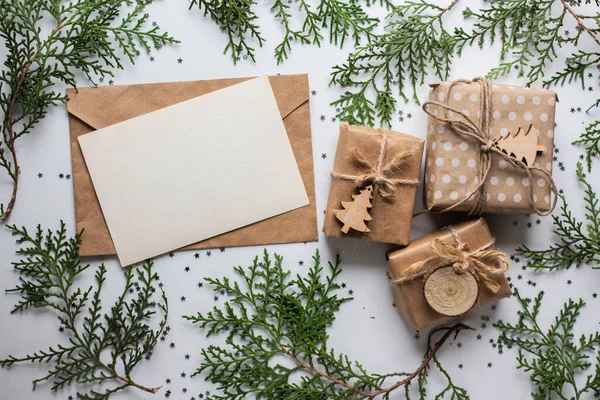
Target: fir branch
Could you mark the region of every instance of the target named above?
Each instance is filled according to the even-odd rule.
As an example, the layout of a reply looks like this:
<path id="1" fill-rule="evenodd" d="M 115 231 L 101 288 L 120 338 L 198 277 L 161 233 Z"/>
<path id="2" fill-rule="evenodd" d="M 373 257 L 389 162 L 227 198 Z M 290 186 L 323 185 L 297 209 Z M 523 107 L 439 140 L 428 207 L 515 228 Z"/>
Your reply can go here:
<path id="1" fill-rule="evenodd" d="M 544 294 L 540 292 L 533 300 L 521 297 L 519 291 L 515 289 L 514 293 L 520 304 L 522 310 L 517 312 L 519 317 L 517 323 L 513 324 L 500 322 L 493 325 L 502 331 L 498 340 L 505 344 L 518 346 L 517 367 L 530 375 L 530 379 L 536 388 L 536 393 L 531 393 L 534 399 L 560 398 L 565 400 L 569 398 L 575 399 L 590 398 L 583 395 L 591 396 L 600 394 L 600 369 L 597 365 L 591 374 L 586 375 L 585 379 L 582 383 L 578 378 L 581 372 L 589 370 L 592 365 L 592 355 L 596 356 L 596 362 L 600 361 L 597 356 L 600 350 L 600 333 L 597 332 L 589 335 L 581 335 L 577 341 L 573 331 L 581 310 L 585 304 L 584 300 L 574 301 L 570 299 L 564 305 L 561 311 L 547 331 L 543 331 L 538 320 Z M 574 398 L 569 396 L 571 392 L 575 394 Z"/>
<path id="2" fill-rule="evenodd" d="M 589 125 L 585 128 L 585 132 L 581 134 L 580 138 L 572 143 L 573 144 L 581 145 L 585 146 L 586 158 L 587 162 L 588 172 L 592 171 L 591 170 L 592 158 L 596 155 L 600 154 L 600 121 L 595 121 Z M 600 105 L 600 98 L 598 102 Z"/>
<path id="3" fill-rule="evenodd" d="M 13 185 L 12 194 L 6 205 L 0 203 L 0 221 L 6 220 L 13 210 L 18 193 L 20 169 L 15 142 L 21 137 L 29 133 L 45 116 L 49 107 L 66 101 L 64 94 L 54 89 L 56 83 L 63 83 L 72 87 L 76 85 L 75 72 L 80 71 L 93 81 L 96 75 L 113 75 L 112 69 L 123 69 L 122 54 L 132 63 L 141 50 L 147 51 L 176 41 L 166 33 L 161 33 L 158 26 L 147 29 L 143 27 L 149 16 L 143 12 L 147 4 L 147 0 L 74 0 L 67 2 L 48 0 L 0 0 L 0 36 L 4 41 L 6 53 L 3 63 L 5 67 L 0 75 L 0 107 L 2 114 L 0 148 L 0 167 L 6 170 Z M 54 26 L 46 36 L 42 36 L 40 27 L 49 24 Z M 125 9 L 131 10 L 119 20 Z"/>
<path id="4" fill-rule="evenodd" d="M 320 47 L 323 36 L 322 30 L 329 33 L 329 42 L 342 48 L 347 37 L 351 37 L 356 46 L 363 40 L 370 41 L 374 36 L 373 30 L 380 21 L 376 18 L 370 17 L 357 1 L 333 0 L 320 0 L 315 9 L 305 0 L 297 0 L 293 2 L 285 0 L 272 0 L 271 11 L 274 17 L 282 27 L 284 32 L 282 40 L 275 46 L 275 56 L 278 65 L 287 59 L 292 49 L 293 43 L 310 44 Z M 210 17 L 227 36 L 228 41 L 223 54 L 229 53 L 235 65 L 243 57 L 256 62 L 254 42 L 261 48 L 265 42 L 260 29 L 258 17 L 254 10 L 257 3 L 253 0 L 191 0 L 190 9 L 196 6 L 203 12 L 204 17 Z M 366 6 L 378 5 L 391 9 L 393 5 L 390 0 L 366 0 Z M 293 19 L 304 21 L 295 28 Z"/>
<path id="5" fill-rule="evenodd" d="M 450 33 L 444 28 L 442 16 L 456 5 L 458 0 L 454 0 L 446 8 L 429 3 L 425 0 L 414 0 L 398 5 L 388 17 L 389 21 L 385 28 L 386 32 L 374 38 L 371 43 L 358 47 L 355 52 L 348 57 L 346 63 L 333 67 L 330 83 L 348 87 L 355 87 L 355 91 L 347 91 L 337 100 L 331 104 L 340 108 L 339 118 L 352 124 L 374 125 L 376 119 L 389 126 L 396 107 L 395 93 L 399 94 L 406 102 L 411 98 L 418 103 L 416 87 L 423 84 L 430 73 L 443 81 L 449 77 L 453 47 Z"/>
<path id="6" fill-rule="evenodd" d="M 579 181 L 585 186 L 585 194 L 584 199 L 586 212 L 585 216 L 586 224 L 576 219 L 570 210 L 564 196 L 560 195 L 562 200 L 561 215 L 552 215 L 554 226 L 554 233 L 559 237 L 558 241 L 546 249 L 542 250 L 534 250 L 525 245 L 520 247 L 516 250 L 528 259 L 527 267 L 537 270 L 546 270 L 551 271 L 561 269 L 569 269 L 573 264 L 577 267 L 583 264 L 594 264 L 593 268 L 599 268 L 600 260 L 600 206 L 598 198 L 591 185 L 587 180 L 584 172 L 582 163 L 577 163 L 577 174 Z"/>
<path id="7" fill-rule="evenodd" d="M 226 336 L 224 346 L 210 345 L 202 350 L 203 361 L 194 375 L 205 374 L 207 380 L 215 384 L 222 393 L 211 398 L 236 400 L 254 396 L 258 399 L 359 399 L 390 398 L 390 393 L 403 388 L 407 399 L 409 394 L 409 385 L 416 377 L 420 393 L 423 397 L 432 362 L 447 380 L 447 385 L 435 399 L 440 399 L 447 393 L 455 399 L 469 399 L 466 391 L 454 383 L 437 358 L 438 352 L 446 341 L 468 327 L 462 324 L 435 330 L 430 334 L 428 348 L 419 367 L 412 373 L 369 374 L 360 363 L 351 361 L 348 356 L 337 353 L 326 345 L 328 340 L 327 328 L 332 324 L 341 305 L 351 299 L 338 296 L 336 292 L 340 287 L 336 279 L 341 273 L 339 256 L 334 263 L 329 263 L 330 274 L 325 274 L 318 253 L 313 257 L 314 265 L 305 277 L 291 275 L 290 271 L 283 268 L 282 256 L 276 255 L 273 263 L 266 249 L 261 263 L 257 257 L 249 268 L 234 267 L 242 282 L 233 281 L 226 277 L 221 279 L 206 278 L 216 292 L 227 293 L 229 300 L 208 312 L 184 317 L 204 330 L 207 336 L 222 334 Z M 294 361 L 294 367 L 273 363 L 274 356 L 283 356 Z M 298 372 L 302 372 L 300 380 L 296 382 L 288 378 Z M 385 386 L 393 378 L 397 383 Z"/>
<path id="8" fill-rule="evenodd" d="M 134 387 L 155 394 L 161 387 L 146 387 L 136 383 L 130 375 L 143 358 L 149 359 L 155 346 L 166 327 L 168 308 L 167 298 L 162 288 L 159 301 L 154 300 L 155 289 L 152 284 L 158 275 L 152 271 L 152 261 L 147 261 L 137 270 L 125 270 L 126 283 L 121 295 L 108 313 L 102 311 L 101 293 L 106 277 L 106 268 L 102 264 L 95 273 L 95 285 L 85 289 L 75 286 L 75 279 L 88 269 L 89 265 L 81 265 L 78 253 L 81 235 L 68 239 L 63 221 L 57 232 L 48 231 L 44 233 L 39 226 L 33 235 L 24 228 L 7 226 L 17 238 L 19 260 L 13 263 L 14 268 L 20 275 L 19 284 L 6 292 L 19 294 L 21 298 L 11 312 L 20 312 L 32 308 L 46 308 L 58 314 L 58 319 L 62 326 L 70 335 L 67 345 L 60 344 L 20 357 L 10 355 L 0 361 L 1 367 L 9 367 L 21 362 L 33 362 L 50 364 L 51 368 L 46 375 L 33 381 L 34 389 L 39 383 L 50 381 L 52 392 L 73 384 L 84 386 L 111 383 L 117 383 L 115 387 L 78 393 L 80 399 L 107 399 L 113 394 L 129 387 Z M 158 312 L 162 313 L 157 328 L 153 329 L 148 323 Z M 101 359 L 110 353 L 110 361 Z"/>

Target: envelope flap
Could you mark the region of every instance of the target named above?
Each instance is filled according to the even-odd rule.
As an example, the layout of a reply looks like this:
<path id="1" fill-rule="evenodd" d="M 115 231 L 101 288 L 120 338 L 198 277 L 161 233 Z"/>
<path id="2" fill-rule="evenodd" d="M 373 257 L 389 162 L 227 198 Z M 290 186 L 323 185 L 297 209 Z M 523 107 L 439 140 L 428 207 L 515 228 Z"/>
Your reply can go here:
<path id="1" fill-rule="evenodd" d="M 207 80 L 199 81 L 95 87 L 87 87 L 67 90 L 68 99 L 67 106 L 68 112 L 95 129 L 99 129 L 196 97 L 248 80 L 253 78 L 234 78 L 230 79 Z M 275 76 L 269 77 L 270 81 L 282 118 L 284 118 L 308 100 L 308 75 L 297 75 Z"/>

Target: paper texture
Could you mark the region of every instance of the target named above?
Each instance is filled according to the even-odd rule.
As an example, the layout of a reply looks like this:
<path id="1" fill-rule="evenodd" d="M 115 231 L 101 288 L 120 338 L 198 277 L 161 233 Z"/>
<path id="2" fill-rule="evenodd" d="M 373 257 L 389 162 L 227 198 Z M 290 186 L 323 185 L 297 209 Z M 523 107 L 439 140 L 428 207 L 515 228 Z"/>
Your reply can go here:
<path id="1" fill-rule="evenodd" d="M 395 196 L 388 199 L 382 199 L 377 193 L 377 186 L 373 193 L 372 207 L 368 211 L 373 219 L 366 224 L 371 232 L 359 232 L 352 229 L 344 235 L 341 230 L 343 224 L 335 217 L 333 209 L 341 209 L 341 201 L 352 201 L 352 195 L 359 193 L 355 183 L 332 177 L 324 223 L 323 231 L 327 236 L 356 238 L 371 241 L 399 244 L 408 244 L 417 186 L 404 185 L 400 184 L 395 186 Z M 419 179 L 421 162 L 424 144 L 423 140 L 407 134 L 364 127 L 341 124 L 333 170 L 339 173 L 353 175 L 360 175 L 366 172 L 355 164 L 353 154 L 353 149 L 358 149 L 376 165 L 379 157 L 382 137 L 381 133 L 385 131 L 388 136 L 387 151 L 384 160 L 388 160 L 403 152 L 413 152 L 414 156 L 402 163 L 389 177 L 399 179 Z"/>
<path id="2" fill-rule="evenodd" d="M 79 254 L 85 256 L 117 254 L 114 247 L 77 140 L 79 136 L 177 103 L 246 81 L 252 78 L 236 78 L 198 81 L 78 88 L 78 92 L 71 89 L 67 90 L 71 148 L 76 224 L 78 231 L 84 230 Z M 311 204 L 293 210 L 188 246 L 191 249 L 227 247 L 232 246 L 314 241 L 318 239 L 316 214 L 309 99 L 308 76 L 304 75 L 269 76 L 277 102 L 281 118 L 285 126 Z"/>
<path id="3" fill-rule="evenodd" d="M 460 201 L 477 186 L 477 162 L 479 149 L 474 139 L 457 135 L 446 125 L 429 116 L 428 128 L 425 185 L 424 192 L 426 207 L 431 210 L 442 210 Z M 537 130 L 538 144 L 546 147 L 545 153 L 537 153 L 534 165 L 552 173 L 553 145 L 556 95 L 553 91 L 493 84 L 492 89 L 492 104 L 491 135 L 495 138 L 516 132 L 519 127 L 526 130 L 532 123 Z M 500 155 L 492 153 L 492 164 L 484 186 L 487 194 L 483 212 L 494 213 L 528 213 L 532 212 L 529 202 L 529 182 L 525 171 L 511 166 Z M 479 97 L 480 87 L 478 83 L 456 85 L 448 96 L 448 82 L 433 86 L 429 100 L 444 103 L 468 115 L 476 124 L 480 124 L 481 104 Z M 542 211 L 547 211 L 550 207 L 551 186 L 540 172 L 533 170 L 535 203 Z M 468 211 L 473 207 L 474 197 L 455 209 L 455 211 Z"/>
<path id="4" fill-rule="evenodd" d="M 417 330 L 421 329 L 448 319 L 448 317 L 438 313 L 429 306 L 423 294 L 424 276 L 401 284 L 392 284 L 392 291 L 397 309 L 406 317 Z M 456 243 L 448 229 L 442 229 L 411 242 L 407 247 L 389 251 L 387 256 L 390 279 L 397 279 L 403 271 L 414 263 L 425 260 L 434 255 L 430 245 L 433 240 L 438 239 L 444 243 L 451 244 Z M 477 249 L 487 245 L 494 239 L 484 219 L 480 218 L 461 223 L 454 226 L 460 239 L 471 249 Z M 497 275 L 492 278 L 501 286 L 499 293 L 493 293 L 484 285 L 479 284 L 479 295 L 474 309 L 509 296 L 511 292 L 509 284 L 504 275 Z M 492 245 L 491 249 L 496 249 Z"/>
<path id="5" fill-rule="evenodd" d="M 79 142 L 118 255 L 123 266 L 274 216 L 305 205 L 309 202 L 268 78 L 262 77 L 171 106 L 79 137 Z"/>

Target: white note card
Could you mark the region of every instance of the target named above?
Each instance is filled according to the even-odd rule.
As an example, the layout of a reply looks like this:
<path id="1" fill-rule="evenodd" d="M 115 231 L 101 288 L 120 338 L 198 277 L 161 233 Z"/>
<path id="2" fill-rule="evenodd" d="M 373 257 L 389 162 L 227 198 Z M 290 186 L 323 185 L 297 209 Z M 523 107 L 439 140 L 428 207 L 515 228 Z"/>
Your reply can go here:
<path id="1" fill-rule="evenodd" d="M 165 108 L 79 137 L 79 142 L 98 198 L 121 264 L 125 266 L 310 204 L 268 77 L 260 77 Z"/>

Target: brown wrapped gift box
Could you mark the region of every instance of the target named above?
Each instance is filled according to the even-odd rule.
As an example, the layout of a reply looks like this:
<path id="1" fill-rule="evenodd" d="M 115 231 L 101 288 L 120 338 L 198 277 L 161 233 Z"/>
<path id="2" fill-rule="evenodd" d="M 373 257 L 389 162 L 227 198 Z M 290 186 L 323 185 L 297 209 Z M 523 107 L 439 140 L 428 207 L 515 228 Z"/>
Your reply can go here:
<path id="1" fill-rule="evenodd" d="M 427 302 L 423 294 L 423 277 L 400 284 L 391 284 L 396 307 L 411 323 L 417 329 L 421 329 L 441 321 L 447 317 L 434 311 Z M 432 256 L 431 242 L 436 239 L 449 244 L 454 243 L 454 239 L 447 228 L 427 235 L 412 242 L 406 247 L 388 252 L 388 264 L 390 280 L 397 279 L 404 270 L 413 264 L 426 259 Z M 472 249 L 484 247 L 494 240 L 484 219 L 480 218 L 458 224 L 454 227 L 460 239 Z M 479 285 L 479 295 L 474 308 L 491 303 L 511 295 L 511 290 L 509 284 L 504 275 L 498 275 L 493 278 L 500 286 L 498 293 L 494 293 L 483 285 Z"/>
<path id="2" fill-rule="evenodd" d="M 445 124 L 429 116 L 428 125 L 426 166 L 424 195 L 427 209 L 435 211 L 449 207 L 462 199 L 477 186 L 477 163 L 479 147 L 474 139 L 456 134 Z M 527 129 L 531 123 L 537 130 L 538 144 L 545 146 L 547 151 L 537 154 L 534 165 L 551 173 L 552 167 L 555 109 L 556 95 L 553 91 L 493 84 L 490 125 L 492 137 L 497 138 L 515 133 L 518 128 Z M 483 211 L 491 213 L 528 213 L 532 212 L 529 202 L 529 183 L 526 172 L 509 165 L 499 154 L 492 154 L 492 164 L 485 183 L 487 194 Z M 448 94 L 449 82 L 433 85 L 429 101 L 443 103 L 468 115 L 476 124 L 480 124 L 481 112 L 480 86 L 478 83 L 458 84 Z M 536 206 L 543 211 L 549 210 L 551 201 L 551 191 L 549 183 L 538 171 L 532 171 L 534 178 L 534 197 Z M 453 210 L 457 211 L 469 211 L 474 203 L 474 196 Z M 456 118 L 451 112 L 447 115 L 452 119 Z"/>
<path id="3" fill-rule="evenodd" d="M 341 209 L 341 201 L 352 201 L 352 195 L 359 192 L 354 182 L 344 180 L 332 177 L 324 222 L 323 231 L 327 236 L 359 238 L 363 240 L 399 244 L 407 244 L 409 239 L 416 192 L 416 185 L 407 185 L 399 184 L 395 186 L 394 197 L 384 198 L 377 194 L 377 186 L 373 192 L 372 208 L 368 211 L 373 220 L 366 222 L 370 232 L 359 232 L 352 229 L 346 234 L 341 232 L 342 223 L 334 216 L 333 209 Z M 339 173 L 351 175 L 361 175 L 366 172 L 356 164 L 353 155 L 353 149 L 358 149 L 361 153 L 375 164 L 379 158 L 383 134 L 387 135 L 387 149 L 384 157 L 388 160 L 401 153 L 407 152 L 415 154 L 401 164 L 389 177 L 397 179 L 412 179 L 418 181 L 424 144 L 423 140 L 407 134 L 358 126 L 352 126 L 341 124 L 333 170 Z"/>

